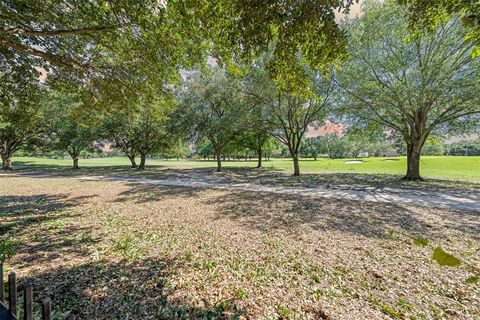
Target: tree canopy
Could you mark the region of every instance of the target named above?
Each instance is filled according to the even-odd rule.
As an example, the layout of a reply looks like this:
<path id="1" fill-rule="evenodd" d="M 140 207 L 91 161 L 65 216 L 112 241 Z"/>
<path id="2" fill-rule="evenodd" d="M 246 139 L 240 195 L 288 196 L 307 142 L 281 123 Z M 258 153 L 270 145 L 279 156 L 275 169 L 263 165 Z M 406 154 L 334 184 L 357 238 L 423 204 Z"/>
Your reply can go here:
<path id="1" fill-rule="evenodd" d="M 408 162 L 407 179 L 420 179 L 419 162 L 422 147 L 429 135 L 441 125 L 445 125 L 467 116 L 480 113 L 480 102 L 478 92 L 480 85 L 480 61 L 471 55 L 475 44 L 464 41 L 466 32 L 459 22 L 458 18 L 454 18 L 439 25 L 434 32 L 425 32 L 409 38 L 408 25 L 408 17 L 405 11 L 393 1 L 387 1 L 379 8 L 375 2 L 366 3 L 363 17 L 348 24 L 350 58 L 345 66 L 338 70 L 339 84 L 345 94 L 345 105 L 349 113 L 360 119 L 367 121 L 373 121 L 399 132 L 407 144 Z"/>

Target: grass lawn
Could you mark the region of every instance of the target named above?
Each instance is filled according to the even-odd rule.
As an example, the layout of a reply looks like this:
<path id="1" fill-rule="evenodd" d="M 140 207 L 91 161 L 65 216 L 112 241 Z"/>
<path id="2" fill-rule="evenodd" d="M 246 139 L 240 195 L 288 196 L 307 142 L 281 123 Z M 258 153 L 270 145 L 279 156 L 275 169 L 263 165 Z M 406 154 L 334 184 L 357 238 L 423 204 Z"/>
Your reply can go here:
<path id="1" fill-rule="evenodd" d="M 54 319 L 59 319 L 69 311 L 80 319 L 394 319 L 477 319 L 480 312 L 480 285 L 465 283 L 480 264 L 479 213 L 388 204 L 221 190 L 207 190 L 69 179 L 2 176 L 0 180 L 0 239 L 10 238 L 17 249 L 16 255 L 5 264 L 8 269 L 17 272 L 20 288 L 29 280 L 34 283 L 34 299 L 45 294 L 53 298 Z M 432 260 L 432 250 L 438 246 L 462 259 L 460 267 L 442 267 Z M 428 238 L 429 244 L 424 247 L 414 245 L 413 238 Z M 102 159 L 81 162 L 102 165 Z"/>
<path id="2" fill-rule="evenodd" d="M 301 170 L 305 173 L 343 173 L 366 174 L 380 174 L 403 175 L 406 170 L 406 157 L 397 158 L 368 158 L 360 159 L 364 163 L 344 163 L 350 159 L 319 159 L 315 161 L 310 159 L 301 161 Z M 480 157 L 423 156 L 421 162 L 421 172 L 424 177 L 476 182 L 480 182 Z M 216 166 L 216 161 L 204 161 L 174 160 L 164 161 L 149 159 L 146 165 L 168 168 L 179 169 L 212 168 Z M 24 165 L 32 167 L 71 167 L 71 161 L 28 157 L 14 157 L 13 165 Z M 80 159 L 80 166 L 89 167 L 128 166 L 129 162 L 127 158 L 116 157 L 112 158 Z M 289 173 L 292 169 L 292 162 L 288 159 L 276 159 L 264 162 L 264 168 L 284 170 Z M 223 166 L 227 168 L 242 167 L 256 167 L 256 161 L 223 161 Z"/>

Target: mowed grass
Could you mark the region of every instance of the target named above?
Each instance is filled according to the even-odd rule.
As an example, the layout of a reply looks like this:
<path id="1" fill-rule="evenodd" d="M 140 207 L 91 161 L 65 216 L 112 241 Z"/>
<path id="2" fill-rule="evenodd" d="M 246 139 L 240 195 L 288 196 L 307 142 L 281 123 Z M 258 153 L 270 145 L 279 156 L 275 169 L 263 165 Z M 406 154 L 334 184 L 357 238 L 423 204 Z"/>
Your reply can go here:
<path id="1" fill-rule="evenodd" d="M 63 319 L 68 312 L 78 319 L 234 320 L 261 319 L 271 320 L 366 319 L 478 319 L 480 288 L 478 284 L 468 284 L 466 279 L 477 274 L 480 263 L 478 213 L 361 201 L 335 200 L 242 191 L 207 190 L 64 178 L 1 176 L 0 181 L 0 239 L 9 238 L 18 251 L 5 267 L 17 273 L 20 288 L 29 281 L 34 287 L 34 300 L 47 294 L 53 300 L 54 319 Z M 462 260 L 460 267 L 442 267 L 432 259 L 432 252 L 437 245 Z M 429 239 L 425 247 L 414 245 L 414 239 Z"/>
<path id="2" fill-rule="evenodd" d="M 403 175 L 406 170 L 406 158 L 401 156 L 396 158 L 362 158 L 362 163 L 346 163 L 349 159 L 319 159 L 315 161 L 311 159 L 305 159 L 301 161 L 301 170 L 305 173 L 347 173 Z M 476 182 L 480 182 L 480 157 L 429 156 L 424 156 L 421 160 L 421 176 L 428 178 L 449 179 Z M 147 166 L 161 166 L 166 168 L 179 169 L 213 168 L 217 165 L 215 161 L 189 160 L 163 160 L 147 159 Z M 71 160 L 62 160 L 27 157 L 15 157 L 13 162 L 14 166 L 52 166 L 67 167 L 71 166 Z M 110 158 L 80 159 L 80 167 L 116 167 L 120 166 L 125 167 L 129 166 L 128 158 L 116 157 Z M 292 161 L 288 159 L 275 159 L 263 162 L 264 168 L 278 169 L 288 172 L 292 170 Z M 248 161 L 224 161 L 223 166 L 229 168 L 235 167 L 252 168 L 256 166 L 256 159 Z"/>

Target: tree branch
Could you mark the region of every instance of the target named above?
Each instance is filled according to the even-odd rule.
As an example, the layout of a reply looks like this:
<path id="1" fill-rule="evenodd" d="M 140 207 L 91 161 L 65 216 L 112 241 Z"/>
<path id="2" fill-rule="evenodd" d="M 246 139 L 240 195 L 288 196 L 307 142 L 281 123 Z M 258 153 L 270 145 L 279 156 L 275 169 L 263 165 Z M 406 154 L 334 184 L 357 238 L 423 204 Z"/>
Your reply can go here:
<path id="1" fill-rule="evenodd" d="M 118 25 L 114 26 L 109 26 L 91 27 L 74 29 L 50 30 L 33 30 L 22 28 L 15 27 L 13 28 L 0 28 L 0 34 L 19 35 L 17 36 L 24 35 L 29 36 L 48 37 L 65 36 L 86 35 L 94 33 L 102 32 L 106 32 L 115 30 L 119 28 L 124 25 Z"/>
<path id="2" fill-rule="evenodd" d="M 86 72 L 88 69 L 87 67 L 69 59 L 64 58 L 53 54 L 42 51 L 28 47 L 19 43 L 1 38 L 0 39 L 0 46 L 1 46 L 13 49 L 18 52 L 21 52 L 25 54 L 31 55 L 42 58 L 45 60 L 64 67 L 78 71 Z"/>

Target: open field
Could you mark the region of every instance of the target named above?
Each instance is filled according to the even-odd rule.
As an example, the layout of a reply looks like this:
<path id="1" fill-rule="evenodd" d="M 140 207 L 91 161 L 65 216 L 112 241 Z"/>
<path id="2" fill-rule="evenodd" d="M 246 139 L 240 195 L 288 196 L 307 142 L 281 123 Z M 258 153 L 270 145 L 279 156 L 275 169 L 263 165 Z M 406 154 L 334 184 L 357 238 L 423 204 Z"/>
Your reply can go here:
<path id="1" fill-rule="evenodd" d="M 398 205 L 233 191 L 205 190 L 93 181 L 81 181 L 67 178 L 63 179 L 1 176 L 0 181 L 0 235 L 11 238 L 18 252 L 6 265 L 16 271 L 22 284 L 34 280 L 35 295 L 46 294 L 53 297 L 56 316 L 70 311 L 82 319 L 406 319 L 477 319 L 480 312 L 480 286 L 464 282 L 472 273 L 471 266 L 480 266 L 479 213 L 424 208 Z M 430 258 L 435 246 L 441 246 L 465 262 L 458 268 L 441 267 Z M 427 247 L 414 246 L 412 239 L 421 237 L 430 240 Z"/>
<path id="2" fill-rule="evenodd" d="M 405 157 L 399 157 L 397 158 L 359 158 L 365 163 L 349 164 L 344 162 L 350 159 L 319 159 L 315 161 L 312 159 L 306 159 L 301 161 L 301 168 L 304 173 L 350 173 L 383 174 L 404 175 L 406 168 L 406 161 Z M 424 177 L 431 178 L 450 179 L 480 182 L 480 157 L 432 156 L 423 156 L 421 164 L 421 170 Z M 147 159 L 147 166 L 162 166 L 177 169 L 208 168 L 214 168 L 217 162 L 211 161 L 168 160 L 170 161 L 161 160 Z M 14 157 L 13 165 L 44 166 L 58 166 L 71 167 L 71 160 L 63 160 L 27 157 Z M 119 157 L 108 158 L 80 159 L 80 166 L 87 167 L 122 166 L 128 166 L 129 162 L 127 158 Z M 290 159 L 274 159 L 263 163 L 265 168 L 278 169 L 289 171 L 292 170 L 292 164 Z M 255 159 L 248 161 L 227 161 L 223 162 L 223 167 L 255 167 L 256 163 Z"/>

